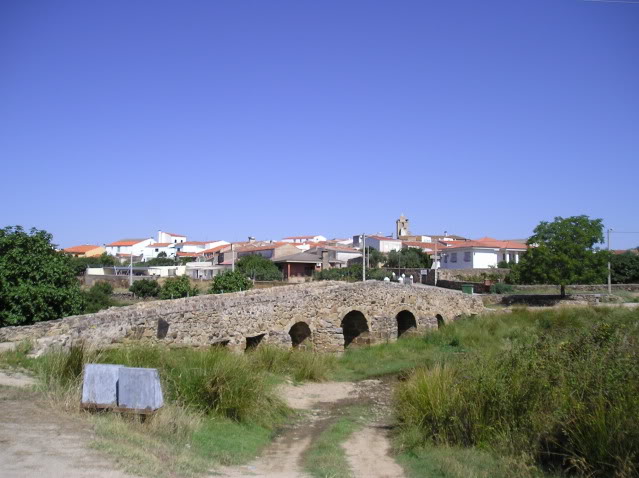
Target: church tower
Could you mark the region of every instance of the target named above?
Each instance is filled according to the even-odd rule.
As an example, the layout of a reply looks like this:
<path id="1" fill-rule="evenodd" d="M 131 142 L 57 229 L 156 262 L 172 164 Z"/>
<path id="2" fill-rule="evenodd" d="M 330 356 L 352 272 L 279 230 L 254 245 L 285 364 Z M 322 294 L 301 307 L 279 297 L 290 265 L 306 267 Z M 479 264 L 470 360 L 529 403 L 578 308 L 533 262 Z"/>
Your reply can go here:
<path id="1" fill-rule="evenodd" d="M 409 221 L 402 213 L 400 217 L 396 222 L 396 235 L 398 239 L 402 236 L 406 236 L 410 235 L 409 225 Z"/>

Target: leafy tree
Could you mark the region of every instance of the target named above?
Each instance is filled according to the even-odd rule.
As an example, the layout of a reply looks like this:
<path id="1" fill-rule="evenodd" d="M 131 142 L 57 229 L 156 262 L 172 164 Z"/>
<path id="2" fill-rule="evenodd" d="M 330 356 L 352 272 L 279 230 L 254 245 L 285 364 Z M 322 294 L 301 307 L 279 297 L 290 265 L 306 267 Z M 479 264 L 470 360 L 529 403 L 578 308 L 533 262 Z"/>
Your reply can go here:
<path id="1" fill-rule="evenodd" d="M 71 260 L 74 270 L 75 276 L 83 275 L 88 267 L 111 267 L 116 265 L 117 261 L 115 257 L 107 255 L 108 254 L 104 253 L 100 256 L 96 257 L 76 257 L 70 256 Z"/>
<path id="2" fill-rule="evenodd" d="M 20 226 L 0 228 L 0 326 L 29 324 L 41 321 L 50 320 L 81 313 L 84 305 L 84 301 L 70 256 L 57 252 L 51 243 L 52 237 L 47 231 L 32 229 L 27 233 Z"/>
<path id="3" fill-rule="evenodd" d="M 251 289 L 253 285 L 252 281 L 241 272 L 236 270 L 237 271 L 227 271 L 215 276 L 209 289 L 209 293 L 218 294 L 222 293 L 243 291 Z"/>
<path id="4" fill-rule="evenodd" d="M 387 258 L 385 254 L 376 249 L 371 247 L 366 247 L 366 255 L 367 267 L 375 269 L 379 267 L 386 262 Z"/>
<path id="5" fill-rule="evenodd" d="M 136 296 L 142 298 L 153 297 L 157 297 L 160 293 L 161 288 L 159 284 L 156 280 L 149 280 L 145 279 L 136 281 L 130 286 L 129 291 L 133 293 Z"/>
<path id="6" fill-rule="evenodd" d="M 236 264 L 236 270 L 249 277 L 254 280 L 263 281 L 273 281 L 282 280 L 282 273 L 272 261 L 259 255 L 248 255 L 239 259 Z"/>
<path id="7" fill-rule="evenodd" d="M 160 252 L 157 256 L 157 258 L 167 258 L 167 253 L 164 251 Z"/>
<path id="8" fill-rule="evenodd" d="M 543 221 L 535 228 L 534 233 L 528 240 L 529 249 L 522 255 L 519 263 L 512 267 L 510 281 L 529 284 L 552 284 L 561 286 L 561 295 L 565 297 L 565 286 L 571 284 L 604 283 L 607 273 L 607 252 L 595 249 L 595 245 L 604 242 L 602 219 L 591 219 L 586 215 L 565 218 L 558 217 L 552 222 Z"/>
<path id="9" fill-rule="evenodd" d="M 168 278 L 161 288 L 159 295 L 160 299 L 174 299 L 186 297 L 190 297 L 198 295 L 199 289 L 191 284 L 188 276 L 178 276 L 180 277 Z"/>
<path id="10" fill-rule="evenodd" d="M 611 278 L 613 283 L 622 284 L 639 283 L 639 254 L 628 251 L 622 254 L 614 254 L 611 258 Z"/>
<path id="11" fill-rule="evenodd" d="M 353 282 L 360 281 L 362 280 L 362 267 L 360 264 L 342 268 L 333 268 L 315 272 L 314 277 L 315 280 L 337 280 Z M 369 268 L 366 272 L 366 276 L 367 280 L 382 280 L 386 277 L 390 278 L 392 276 L 392 272 L 384 269 L 375 269 Z"/>
<path id="12" fill-rule="evenodd" d="M 113 288 L 111 284 L 105 281 L 101 281 L 94 284 L 85 294 L 85 306 L 83 312 L 86 313 L 94 313 L 106 308 L 116 305 L 116 302 L 112 299 Z"/>
<path id="13" fill-rule="evenodd" d="M 432 264 L 432 260 L 428 254 L 420 249 L 416 248 L 404 248 L 399 251 L 392 251 L 388 253 L 386 264 L 386 267 L 397 268 L 399 267 L 404 268 L 408 268 L 423 269 L 430 268 Z"/>

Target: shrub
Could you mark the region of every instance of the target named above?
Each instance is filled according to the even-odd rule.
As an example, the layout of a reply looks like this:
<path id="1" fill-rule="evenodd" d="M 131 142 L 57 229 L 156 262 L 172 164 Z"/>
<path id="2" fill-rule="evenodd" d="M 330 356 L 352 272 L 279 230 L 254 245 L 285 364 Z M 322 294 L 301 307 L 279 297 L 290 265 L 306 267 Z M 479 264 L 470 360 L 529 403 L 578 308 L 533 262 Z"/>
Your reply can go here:
<path id="1" fill-rule="evenodd" d="M 88 291 L 84 293 L 85 300 L 83 312 L 86 313 L 94 313 L 100 310 L 116 305 L 115 301 L 112 298 L 113 288 L 111 284 L 105 281 L 101 281 L 94 284 Z"/>
<path id="2" fill-rule="evenodd" d="M 470 354 L 456 362 L 420 370 L 399 388 L 397 396 L 398 415 L 407 436 L 412 436 L 411 446 L 420 446 L 428 443 L 489 448 L 517 456 L 528 455 L 545 467 L 576 471 L 588 476 L 634 477 L 639 471 L 639 422 L 639 354 L 635 327 L 612 320 L 598 320 L 592 325 L 583 327 L 583 318 L 576 318 L 573 312 L 544 315 L 548 321 L 538 323 L 537 332 L 507 351 L 496 353 Z"/>
<path id="3" fill-rule="evenodd" d="M 243 291 L 251 289 L 253 286 L 253 282 L 240 271 L 227 271 L 214 277 L 209 290 L 209 293 L 218 294 L 222 293 Z"/>
<path id="4" fill-rule="evenodd" d="M 236 266 L 237 271 L 248 277 L 258 281 L 277 281 L 282 280 L 282 273 L 272 261 L 259 255 L 249 255 L 241 258 L 237 261 Z"/>
<path id="5" fill-rule="evenodd" d="M 497 284 L 492 284 L 490 287 L 490 293 L 495 294 L 499 294 L 512 293 L 514 289 L 512 285 L 503 283 L 495 283 Z"/>
<path id="6" fill-rule="evenodd" d="M 169 299 L 173 299 L 196 296 L 198 295 L 199 291 L 197 287 L 191 286 L 190 280 L 186 275 L 173 278 L 168 278 L 160 290 L 159 298 L 164 300 Z"/>
<path id="7" fill-rule="evenodd" d="M 138 281 L 135 281 L 129 289 L 134 295 L 141 298 L 156 297 L 160 294 L 161 288 L 159 284 L 156 280 L 142 280 Z"/>

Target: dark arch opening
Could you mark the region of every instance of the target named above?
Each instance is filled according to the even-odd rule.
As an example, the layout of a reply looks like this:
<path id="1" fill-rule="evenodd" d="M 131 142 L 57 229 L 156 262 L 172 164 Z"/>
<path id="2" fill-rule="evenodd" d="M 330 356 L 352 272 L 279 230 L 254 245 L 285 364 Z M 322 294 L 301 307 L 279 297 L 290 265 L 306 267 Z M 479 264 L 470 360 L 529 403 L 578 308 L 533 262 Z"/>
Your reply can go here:
<path id="1" fill-rule="evenodd" d="M 345 348 L 351 345 L 370 345 L 370 338 L 368 325 L 364 314 L 358 311 L 354 310 L 345 315 L 341 322 L 344 338 L 344 346 Z"/>
<path id="2" fill-rule="evenodd" d="M 440 328 L 444 326 L 445 324 L 444 320 L 442 316 L 443 315 L 438 314 L 436 315 L 437 323 L 437 327 Z"/>
<path id="3" fill-rule="evenodd" d="M 417 325 L 415 317 L 410 311 L 404 310 L 397 314 L 396 318 L 397 322 L 398 333 L 398 337 L 400 337 L 405 333 L 410 331 L 414 331 L 417 329 Z"/>
<path id="4" fill-rule="evenodd" d="M 293 347 L 297 347 L 301 345 L 306 345 L 305 341 L 311 337 L 311 332 L 310 328 L 307 323 L 303 322 L 298 322 L 291 327 L 289 331 Z"/>
<path id="5" fill-rule="evenodd" d="M 246 346 L 245 350 L 248 350 L 256 348 L 260 343 L 264 337 L 265 335 L 266 334 L 261 334 L 256 336 L 250 337 L 246 337 Z"/>

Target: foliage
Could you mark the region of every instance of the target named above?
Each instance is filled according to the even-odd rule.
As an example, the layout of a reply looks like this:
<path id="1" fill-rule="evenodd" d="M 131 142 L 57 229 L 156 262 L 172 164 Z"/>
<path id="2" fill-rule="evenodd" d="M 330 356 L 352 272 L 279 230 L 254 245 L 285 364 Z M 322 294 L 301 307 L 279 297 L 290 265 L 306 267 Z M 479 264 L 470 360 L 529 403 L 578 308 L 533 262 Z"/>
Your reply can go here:
<path id="1" fill-rule="evenodd" d="M 236 263 L 236 270 L 255 281 L 277 281 L 282 280 L 282 273 L 272 261 L 260 255 L 248 255 L 240 258 Z"/>
<path id="2" fill-rule="evenodd" d="M 199 292 L 199 289 L 191 284 L 188 276 L 181 276 L 177 277 L 173 277 L 166 280 L 164 284 L 160 289 L 159 298 L 163 300 L 197 296 Z"/>
<path id="3" fill-rule="evenodd" d="M 443 355 L 438 359 L 428 361 L 400 386 L 397 395 L 397 412 L 401 425 L 400 434 L 403 450 L 417 450 L 432 446 L 472 447 L 492 451 L 503 456 L 520 457 L 525 456 L 542 468 L 577 472 L 583 476 L 602 477 L 632 477 L 639 473 L 639 384 L 638 311 L 600 309 L 576 309 L 547 312 L 516 311 L 507 318 L 496 315 L 454 323 L 431 336 L 431 343 L 451 343 L 453 337 L 464 353 Z"/>
<path id="4" fill-rule="evenodd" d="M 110 283 L 103 281 L 99 281 L 92 286 L 88 291 L 84 293 L 85 299 L 84 313 L 93 313 L 118 304 L 112 299 L 113 288 Z"/>
<path id="5" fill-rule="evenodd" d="M 146 261 L 133 264 L 137 267 L 150 267 L 169 266 L 173 266 L 180 265 L 180 262 L 172 258 L 162 257 L 158 257 L 150 259 Z"/>
<path id="6" fill-rule="evenodd" d="M 222 293 L 243 291 L 251 289 L 253 286 L 253 282 L 240 271 L 227 271 L 214 277 L 209 290 L 209 293 L 218 294 Z"/>
<path id="7" fill-rule="evenodd" d="M 367 267 L 374 269 L 378 268 L 386 262 L 386 255 L 380 251 L 376 249 L 371 247 L 366 247 L 366 255 Z"/>
<path id="8" fill-rule="evenodd" d="M 499 294 L 512 293 L 514 289 L 512 285 L 503 283 L 495 283 L 497 284 L 492 284 L 490 287 L 490 293 L 495 294 Z"/>
<path id="9" fill-rule="evenodd" d="M 141 298 L 156 297 L 160 294 L 161 288 L 159 284 L 156 280 L 145 280 L 137 280 L 130 286 L 129 291 L 133 293 L 136 296 Z"/>
<path id="10" fill-rule="evenodd" d="M 639 254 L 631 252 L 626 252 L 623 254 L 613 254 L 610 259 L 611 261 L 611 278 L 613 283 L 620 284 L 634 284 L 639 283 Z"/>
<path id="11" fill-rule="evenodd" d="M 404 268 L 425 269 L 430 268 L 432 264 L 432 260 L 428 254 L 422 250 L 417 248 L 404 248 L 399 251 L 392 251 L 387 254 L 386 267 L 397 268 L 399 267 Z"/>
<path id="12" fill-rule="evenodd" d="M 504 269 L 512 269 L 515 265 L 516 263 L 503 260 L 501 261 L 499 261 L 497 265 L 497 268 Z"/>
<path id="13" fill-rule="evenodd" d="M 0 228 L 0 326 L 29 324 L 41 321 L 50 320 L 81 313 L 84 305 L 84 301 L 70 256 L 57 252 L 51 243 L 52 235 L 43 230 L 31 229 L 28 234 L 20 226 Z"/>
<path id="14" fill-rule="evenodd" d="M 314 280 L 337 280 L 353 282 L 362 280 L 362 265 L 354 265 L 343 268 L 333 268 L 314 272 Z M 367 280 L 382 280 L 386 277 L 391 278 L 393 273 L 384 269 L 371 269 L 366 270 L 366 276 Z"/>
<path id="15" fill-rule="evenodd" d="M 76 276 L 83 275 L 88 267 L 111 267 L 117 265 L 117 261 L 115 257 L 103 253 L 103 254 L 98 257 L 77 257 L 69 256 Z"/>
<path id="16" fill-rule="evenodd" d="M 603 242 L 603 224 L 601 219 L 589 219 L 586 215 L 564 218 L 557 216 L 553 222 L 542 221 L 535 229 L 533 234 L 528 241 L 529 249 L 522 255 L 519 263 L 512 267 L 512 271 L 509 277 L 509 282 L 528 284 L 552 284 L 561 286 L 562 295 L 565 295 L 565 286 L 571 284 L 581 284 L 604 283 L 606 276 L 606 267 L 608 255 L 605 251 L 600 251 L 593 248 L 597 244 Z"/>

